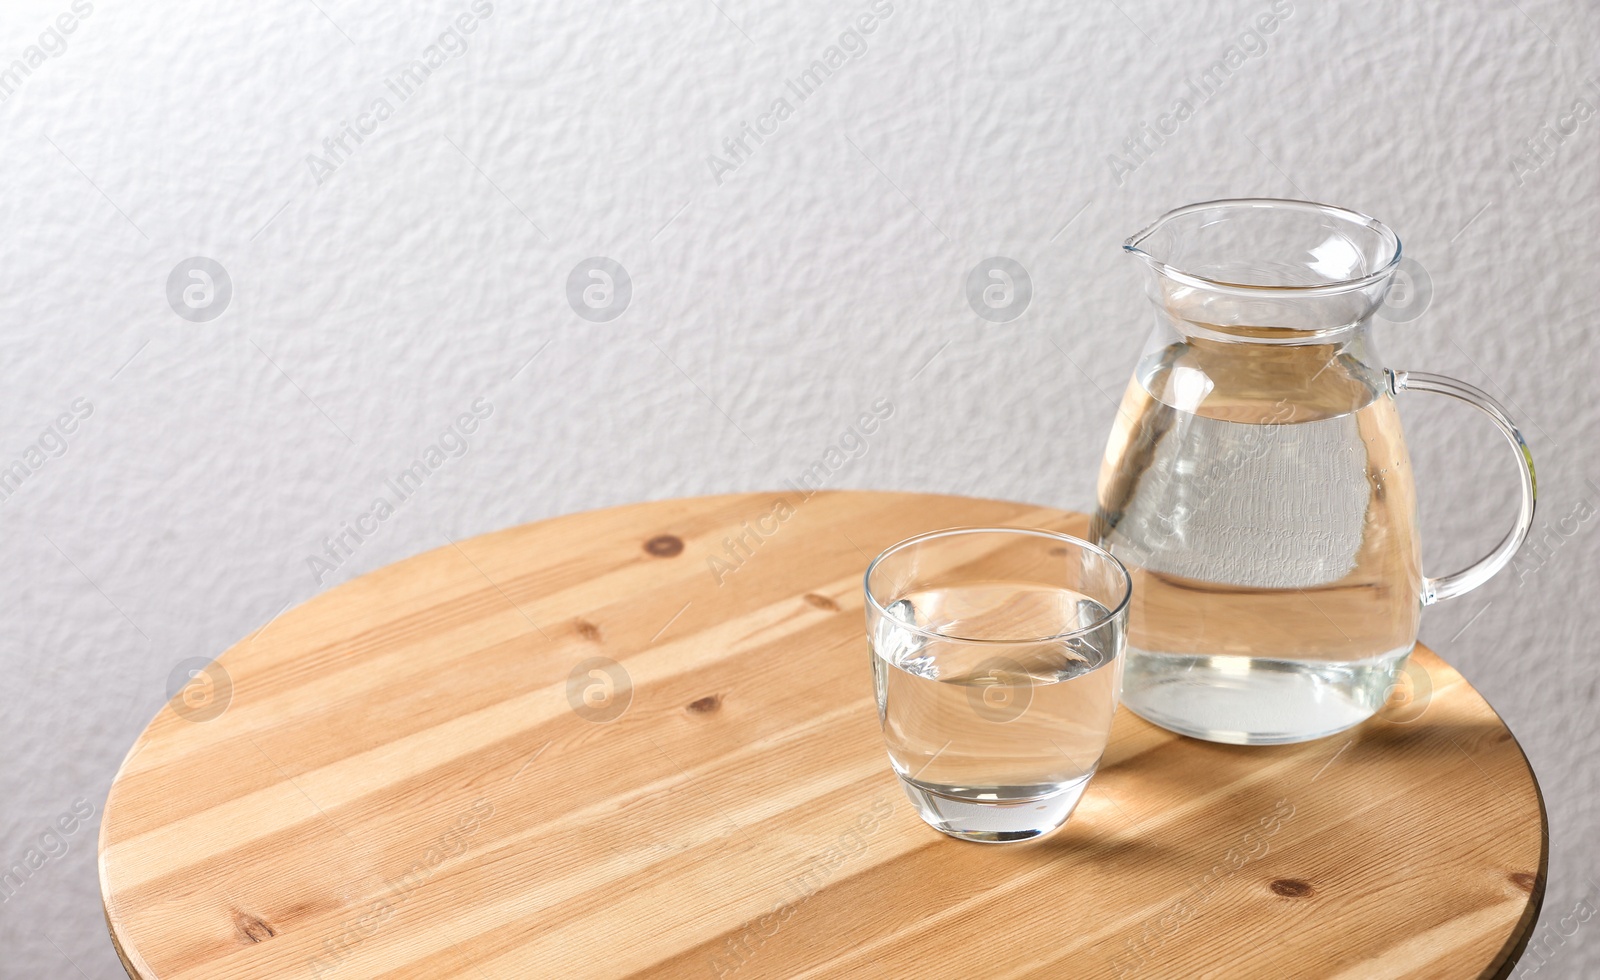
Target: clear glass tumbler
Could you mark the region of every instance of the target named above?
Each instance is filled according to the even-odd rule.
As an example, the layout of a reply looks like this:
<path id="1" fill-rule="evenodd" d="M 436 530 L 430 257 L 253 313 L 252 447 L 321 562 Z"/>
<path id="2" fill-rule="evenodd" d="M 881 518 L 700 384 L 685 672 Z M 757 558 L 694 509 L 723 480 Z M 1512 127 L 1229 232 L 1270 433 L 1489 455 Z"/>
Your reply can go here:
<path id="1" fill-rule="evenodd" d="M 878 710 L 893 768 L 924 821 L 947 835 L 976 842 L 1008 842 L 1032 839 L 1062 826 L 1078 803 L 1103 754 L 1118 700 L 1132 582 L 1120 562 L 1106 550 L 1065 534 L 1024 528 L 956 528 L 916 536 L 888 548 L 871 563 L 864 578 L 866 618 Z"/>

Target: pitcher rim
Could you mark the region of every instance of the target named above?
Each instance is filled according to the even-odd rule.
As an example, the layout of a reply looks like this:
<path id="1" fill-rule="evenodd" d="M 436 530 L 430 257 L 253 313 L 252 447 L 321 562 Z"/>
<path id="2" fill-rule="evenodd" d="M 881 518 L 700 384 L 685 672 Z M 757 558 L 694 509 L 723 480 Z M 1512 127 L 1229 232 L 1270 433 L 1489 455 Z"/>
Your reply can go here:
<path id="1" fill-rule="evenodd" d="M 1139 257 L 1161 275 L 1187 285 L 1238 295 L 1260 296 L 1274 294 L 1303 297 L 1330 295 L 1361 289 L 1377 284 L 1392 275 L 1402 257 L 1402 244 L 1398 235 L 1385 223 L 1363 212 L 1322 203 L 1295 199 L 1255 197 L 1251 198 L 1227 198 L 1189 204 L 1168 211 L 1124 241 L 1122 249 Z M 1160 260 L 1140 247 L 1145 240 L 1170 221 L 1196 212 L 1226 208 L 1277 208 L 1316 212 L 1350 221 L 1374 231 L 1387 243 L 1392 244 L 1392 255 L 1376 270 L 1360 277 L 1308 285 L 1278 284 L 1264 285 L 1240 283 L 1214 279 L 1188 272 Z"/>

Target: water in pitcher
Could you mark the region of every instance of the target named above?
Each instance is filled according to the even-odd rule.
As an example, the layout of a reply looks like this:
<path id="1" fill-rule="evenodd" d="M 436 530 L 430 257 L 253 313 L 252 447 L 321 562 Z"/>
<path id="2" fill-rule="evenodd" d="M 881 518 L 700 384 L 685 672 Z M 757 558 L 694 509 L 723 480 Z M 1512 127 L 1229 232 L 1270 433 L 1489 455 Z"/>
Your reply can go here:
<path id="1" fill-rule="evenodd" d="M 905 623 L 954 637 L 1008 636 L 1044 638 L 1104 621 L 1107 607 L 1070 589 L 978 582 L 913 592 L 888 605 L 871 636 L 876 697 L 892 764 L 899 775 L 935 799 L 930 823 L 982 821 L 990 831 L 987 840 L 1024 839 L 1063 821 L 1082 795 L 1102 756 L 1116 707 L 1119 661 L 1113 632 L 1076 637 L 1000 643 L 945 642 L 905 628 Z"/>
<path id="2" fill-rule="evenodd" d="M 1292 742 L 1340 731 L 1367 718 L 1385 701 L 1413 644 L 1420 614 L 1415 492 L 1398 417 L 1382 372 L 1367 366 L 1362 330 L 1352 344 L 1254 345 L 1186 336 L 1146 354 L 1122 399 L 1101 473 L 1093 537 L 1126 564 L 1140 600 L 1129 620 L 1123 702 L 1137 713 L 1169 729 L 1214 741 L 1256 744 Z"/>

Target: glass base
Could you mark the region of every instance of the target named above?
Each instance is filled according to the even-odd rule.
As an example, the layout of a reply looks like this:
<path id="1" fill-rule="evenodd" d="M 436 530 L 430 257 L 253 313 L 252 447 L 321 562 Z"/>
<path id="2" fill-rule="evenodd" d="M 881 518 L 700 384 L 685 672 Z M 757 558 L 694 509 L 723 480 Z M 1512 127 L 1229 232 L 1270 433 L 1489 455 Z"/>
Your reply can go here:
<path id="1" fill-rule="evenodd" d="M 1410 647 L 1383 656 L 1341 663 L 1221 656 L 1180 655 L 1129 650 L 1120 703 L 1149 722 L 1188 737 L 1226 744 L 1253 745 L 1291 744 L 1323 738 L 1359 725 L 1381 709 L 1394 691 Z"/>
<path id="2" fill-rule="evenodd" d="M 1365 721 L 1370 715 L 1323 730 L 1263 733 L 1189 724 L 1184 721 L 1148 708 L 1142 709 L 1128 704 L 1128 710 L 1151 723 L 1179 735 L 1220 744 L 1248 746 L 1266 746 L 1294 744 L 1322 739 L 1353 728 Z"/>
<path id="3" fill-rule="evenodd" d="M 1034 839 L 1057 829 L 1066 822 L 1086 790 L 1092 772 L 1050 793 L 1017 797 L 1006 796 L 1004 787 L 984 792 L 946 787 L 933 788 L 902 776 L 898 777 L 908 797 L 923 820 L 936 830 L 958 839 L 983 843 L 1009 843 Z"/>

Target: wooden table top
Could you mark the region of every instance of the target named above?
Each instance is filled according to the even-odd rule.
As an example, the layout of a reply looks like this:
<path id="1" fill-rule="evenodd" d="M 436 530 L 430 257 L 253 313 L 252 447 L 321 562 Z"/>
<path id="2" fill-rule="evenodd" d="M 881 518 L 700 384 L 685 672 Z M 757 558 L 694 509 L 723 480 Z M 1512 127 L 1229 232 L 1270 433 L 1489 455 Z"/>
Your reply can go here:
<path id="1" fill-rule="evenodd" d="M 161 711 L 134 745 L 109 792 L 99 848 L 107 923 L 129 975 L 144 980 L 311 977 L 507 978 L 648 975 L 695 977 L 1463 977 L 1508 975 L 1531 930 L 1543 896 L 1548 835 L 1538 786 L 1516 741 L 1484 700 L 1450 666 L 1419 646 L 1405 693 L 1363 726 L 1315 743 L 1242 748 L 1178 738 L 1121 710 L 1101 770 L 1066 828 L 1039 841 L 996 847 L 950 840 L 921 823 L 895 781 L 878 728 L 862 616 L 861 576 L 870 556 L 911 533 L 961 524 L 1011 524 L 1085 533 L 1083 516 L 1016 503 L 903 493 L 788 492 L 662 501 L 572 515 L 449 544 L 346 583 L 287 612 L 232 648 Z"/>

